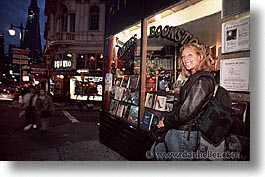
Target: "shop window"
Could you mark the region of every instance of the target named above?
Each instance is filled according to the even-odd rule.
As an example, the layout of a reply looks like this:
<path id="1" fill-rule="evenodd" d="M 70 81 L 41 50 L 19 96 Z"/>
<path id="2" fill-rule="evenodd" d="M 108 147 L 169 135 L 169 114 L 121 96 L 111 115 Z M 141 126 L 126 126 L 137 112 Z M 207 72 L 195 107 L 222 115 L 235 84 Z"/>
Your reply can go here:
<path id="1" fill-rule="evenodd" d="M 78 57 L 76 59 L 77 63 L 77 69 L 81 69 L 85 68 L 85 55 L 84 54 L 80 54 L 76 56 Z"/>
<path id="2" fill-rule="evenodd" d="M 67 32 L 68 18 L 68 10 L 66 6 L 63 6 L 63 10 L 61 20 L 61 31 L 63 32 Z"/>
<path id="3" fill-rule="evenodd" d="M 75 100 L 79 100 L 90 101 L 88 100 L 97 101 L 102 101 L 102 85 L 103 77 L 101 76 L 85 76 L 85 74 L 81 74 L 80 76 L 72 76 L 70 79 L 70 99 Z"/>
<path id="4" fill-rule="evenodd" d="M 98 6 L 92 6 L 90 9 L 90 18 L 89 16 L 90 24 L 89 29 L 92 30 L 99 30 L 99 20 L 100 10 Z"/>
<path id="5" fill-rule="evenodd" d="M 86 65 L 89 70 L 91 71 L 98 70 L 102 70 L 103 68 L 103 58 L 102 54 L 88 54 L 87 57 L 87 65 Z"/>
<path id="6" fill-rule="evenodd" d="M 135 34 L 134 36 L 127 36 L 121 41 L 117 36 L 116 41 L 116 45 L 113 46 L 113 50 L 115 54 L 115 58 L 113 59 L 111 68 L 113 75 L 113 80 L 112 87 L 110 95 L 110 104 L 108 110 L 109 114 L 115 117 L 123 120 L 136 127 L 138 126 L 139 109 L 139 105 L 140 73 L 139 71 L 140 67 L 140 55 L 139 50 L 137 54 L 137 49 L 140 45 L 140 41 Z"/>

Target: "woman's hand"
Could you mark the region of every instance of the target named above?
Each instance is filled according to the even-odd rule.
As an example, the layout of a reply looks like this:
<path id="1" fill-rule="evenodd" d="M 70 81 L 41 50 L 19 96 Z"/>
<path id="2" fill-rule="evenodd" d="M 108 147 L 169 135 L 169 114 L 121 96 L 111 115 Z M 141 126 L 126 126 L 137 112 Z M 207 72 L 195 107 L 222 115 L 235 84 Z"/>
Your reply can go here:
<path id="1" fill-rule="evenodd" d="M 162 118 L 157 125 L 158 128 L 161 128 L 165 126 L 163 120 L 164 122 L 164 118 Z"/>

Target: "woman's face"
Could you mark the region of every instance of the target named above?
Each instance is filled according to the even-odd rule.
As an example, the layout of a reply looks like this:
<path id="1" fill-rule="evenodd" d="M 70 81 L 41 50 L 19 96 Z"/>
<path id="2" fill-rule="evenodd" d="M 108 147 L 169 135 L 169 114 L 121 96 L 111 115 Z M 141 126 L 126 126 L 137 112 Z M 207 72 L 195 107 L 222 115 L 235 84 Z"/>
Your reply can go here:
<path id="1" fill-rule="evenodd" d="M 182 52 L 182 61 L 184 65 L 187 70 L 191 71 L 191 72 L 193 75 L 196 71 L 196 69 L 199 65 L 201 61 L 202 57 L 196 53 L 195 49 L 191 47 L 186 47 Z"/>

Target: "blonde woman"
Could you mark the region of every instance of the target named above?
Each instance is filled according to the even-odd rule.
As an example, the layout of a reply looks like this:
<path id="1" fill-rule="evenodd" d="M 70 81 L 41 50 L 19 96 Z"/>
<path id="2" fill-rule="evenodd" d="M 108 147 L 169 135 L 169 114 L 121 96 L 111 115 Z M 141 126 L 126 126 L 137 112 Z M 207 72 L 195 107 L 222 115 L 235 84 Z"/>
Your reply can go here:
<path id="1" fill-rule="evenodd" d="M 209 62 L 206 57 L 206 51 L 205 46 L 195 43 L 184 44 L 181 57 L 184 68 L 184 73 L 188 76 L 188 80 L 185 83 L 180 89 L 180 103 L 178 107 L 173 112 L 173 114 L 166 116 L 158 123 L 157 127 L 160 128 L 165 127 L 168 131 L 165 137 L 165 141 L 169 152 L 176 152 L 180 154 L 179 158 L 171 157 L 176 159 L 169 159 L 172 160 L 191 160 L 195 157 L 184 155 L 184 153 L 194 152 L 198 146 L 200 139 L 200 133 L 197 126 L 194 124 L 194 120 L 198 118 L 206 105 L 210 99 L 214 91 L 215 82 L 213 77 L 208 77 L 204 75 L 207 74 L 211 75 L 211 66 Z M 155 147 L 155 152 L 162 152 L 166 151 L 164 143 L 160 143 Z M 205 74 L 194 81 L 192 78 L 199 74 Z"/>

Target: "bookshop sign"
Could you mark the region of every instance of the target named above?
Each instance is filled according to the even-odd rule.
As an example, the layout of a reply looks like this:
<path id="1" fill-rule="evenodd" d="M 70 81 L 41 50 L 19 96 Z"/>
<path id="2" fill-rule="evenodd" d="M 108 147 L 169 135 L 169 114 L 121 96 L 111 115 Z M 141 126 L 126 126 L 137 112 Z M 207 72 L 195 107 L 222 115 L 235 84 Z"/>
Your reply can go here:
<path id="1" fill-rule="evenodd" d="M 195 43 L 199 43 L 199 40 L 193 36 L 190 32 L 186 31 L 183 29 L 176 26 L 171 26 L 167 25 L 163 27 L 162 26 L 162 25 L 157 26 L 159 27 L 154 26 L 150 27 L 150 33 L 149 37 L 152 38 L 159 38 L 159 37 L 167 39 L 171 41 L 179 43 L 182 45 L 186 43 L 190 43 L 191 42 Z"/>
<path id="2" fill-rule="evenodd" d="M 136 34 L 133 36 L 127 41 L 126 42 L 123 46 L 118 49 L 118 58 L 122 58 L 125 54 L 127 52 L 132 52 L 133 54 L 133 51 L 128 50 L 135 45 L 137 40 L 137 36 Z"/>

